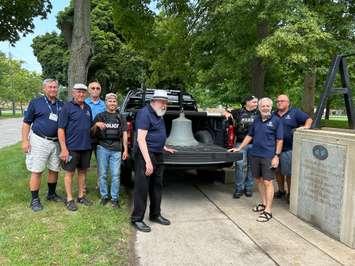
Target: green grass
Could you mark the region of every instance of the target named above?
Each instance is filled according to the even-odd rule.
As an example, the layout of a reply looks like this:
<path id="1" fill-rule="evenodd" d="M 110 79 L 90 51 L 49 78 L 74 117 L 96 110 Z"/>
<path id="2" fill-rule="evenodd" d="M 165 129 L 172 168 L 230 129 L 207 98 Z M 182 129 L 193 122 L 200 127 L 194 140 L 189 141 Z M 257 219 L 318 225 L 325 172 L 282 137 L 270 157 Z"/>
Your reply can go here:
<path id="1" fill-rule="evenodd" d="M 121 208 L 117 210 L 112 209 L 110 205 L 103 207 L 99 205 L 99 197 L 95 191 L 96 173 L 96 167 L 91 170 L 88 175 L 89 198 L 94 201 L 94 205 L 89 207 L 80 206 L 77 212 L 68 212 L 62 203 L 46 202 L 45 197 L 47 190 L 46 176 L 42 176 L 42 183 L 40 194 L 44 208 L 42 212 L 33 213 L 29 207 L 30 195 L 28 189 L 28 174 L 24 162 L 24 155 L 21 151 L 20 145 L 18 144 L 0 150 L 0 265 L 113 265 L 128 265 L 129 240 L 131 233 L 129 225 L 129 211 L 127 194 L 121 190 Z M 57 188 L 57 193 L 64 196 L 63 174 L 61 172 Z"/>
<path id="2" fill-rule="evenodd" d="M 321 120 L 321 127 L 325 127 L 338 128 L 349 128 L 348 123 L 348 121 L 346 120 Z"/>
<path id="3" fill-rule="evenodd" d="M 14 116 L 11 111 L 11 113 L 8 113 L 2 112 L 1 116 L 0 114 L 0 119 L 16 118 L 22 117 L 22 114 L 20 113 L 16 113 Z"/>

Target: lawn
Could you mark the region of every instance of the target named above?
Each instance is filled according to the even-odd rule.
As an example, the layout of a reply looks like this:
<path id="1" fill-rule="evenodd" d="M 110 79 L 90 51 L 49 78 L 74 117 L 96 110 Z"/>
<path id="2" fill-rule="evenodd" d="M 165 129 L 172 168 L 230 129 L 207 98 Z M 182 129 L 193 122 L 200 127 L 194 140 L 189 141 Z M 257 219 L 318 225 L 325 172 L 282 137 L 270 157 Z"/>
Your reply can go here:
<path id="1" fill-rule="evenodd" d="M 29 207 L 30 195 L 28 191 L 28 174 L 24 164 L 24 156 L 21 151 L 19 144 L 0 150 L 0 265 L 113 265 L 128 265 L 129 244 L 131 233 L 129 222 L 129 208 L 127 192 L 121 191 L 121 208 L 114 210 L 109 204 L 103 207 L 99 205 L 99 198 L 95 190 L 96 168 L 92 169 L 88 176 L 89 198 L 94 201 L 94 205 L 89 207 L 79 206 L 78 212 L 70 212 L 66 210 L 63 203 L 48 203 L 45 199 L 47 188 L 46 178 L 43 178 L 40 193 L 41 200 L 44 207 L 44 211 L 33 213 Z M 57 191 L 59 195 L 64 195 L 63 173 L 61 173 Z"/>

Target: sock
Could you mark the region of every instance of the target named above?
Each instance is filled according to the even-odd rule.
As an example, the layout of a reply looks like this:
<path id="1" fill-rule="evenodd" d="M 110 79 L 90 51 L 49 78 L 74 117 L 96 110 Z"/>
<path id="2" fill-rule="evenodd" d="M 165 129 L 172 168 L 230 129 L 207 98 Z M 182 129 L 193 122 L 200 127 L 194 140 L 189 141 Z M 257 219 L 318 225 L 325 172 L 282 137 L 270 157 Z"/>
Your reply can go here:
<path id="1" fill-rule="evenodd" d="M 48 183 L 48 195 L 54 195 L 56 190 L 56 186 L 57 184 L 56 182 L 54 183 Z"/>
<path id="2" fill-rule="evenodd" d="M 39 194 L 39 190 L 34 190 L 36 191 L 31 191 L 32 197 L 32 199 L 35 199 L 39 197 L 38 192 Z"/>

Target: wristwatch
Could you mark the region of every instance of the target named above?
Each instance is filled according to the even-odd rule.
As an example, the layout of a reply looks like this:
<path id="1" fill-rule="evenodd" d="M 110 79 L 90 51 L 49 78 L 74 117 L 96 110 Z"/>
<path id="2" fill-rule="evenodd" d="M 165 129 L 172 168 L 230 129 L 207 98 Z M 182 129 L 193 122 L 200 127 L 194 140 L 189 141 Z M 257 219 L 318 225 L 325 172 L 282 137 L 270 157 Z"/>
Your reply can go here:
<path id="1" fill-rule="evenodd" d="M 275 156 L 280 157 L 280 153 L 275 153 Z"/>

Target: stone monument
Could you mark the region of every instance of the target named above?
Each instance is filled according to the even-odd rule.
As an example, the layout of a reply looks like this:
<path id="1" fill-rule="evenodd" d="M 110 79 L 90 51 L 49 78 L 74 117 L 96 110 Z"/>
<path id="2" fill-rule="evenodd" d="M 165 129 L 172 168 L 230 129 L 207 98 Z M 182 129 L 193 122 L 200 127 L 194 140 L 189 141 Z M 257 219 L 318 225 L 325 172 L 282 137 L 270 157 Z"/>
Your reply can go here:
<path id="1" fill-rule="evenodd" d="M 297 130 L 294 135 L 292 170 L 292 181 L 290 197 L 290 211 L 302 219 L 312 224 L 332 237 L 344 243 L 352 248 L 355 248 L 355 130 L 337 129 L 324 128 L 320 130 Z"/>

